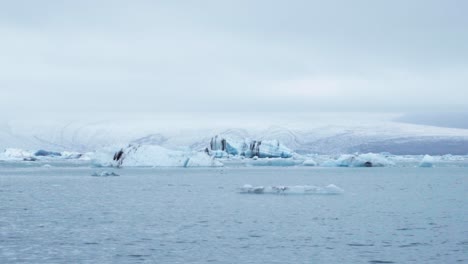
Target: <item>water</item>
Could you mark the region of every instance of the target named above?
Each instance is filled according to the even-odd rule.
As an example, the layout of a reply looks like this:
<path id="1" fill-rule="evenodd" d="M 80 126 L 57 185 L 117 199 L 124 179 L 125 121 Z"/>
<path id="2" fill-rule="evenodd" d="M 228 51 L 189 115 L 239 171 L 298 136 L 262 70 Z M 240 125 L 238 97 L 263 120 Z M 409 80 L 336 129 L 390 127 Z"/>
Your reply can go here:
<path id="1" fill-rule="evenodd" d="M 270 263 L 463 263 L 468 261 L 468 168 L 232 168 L 200 169 L 124 169 L 116 170 L 120 177 L 91 177 L 93 173 L 102 169 L 82 167 L 24 167 L 0 165 L 0 263 Z M 345 193 L 337 195 L 302 195 L 240 194 L 238 188 L 245 184 L 260 185 L 308 185 L 323 186 L 334 184 L 344 189 Z"/>

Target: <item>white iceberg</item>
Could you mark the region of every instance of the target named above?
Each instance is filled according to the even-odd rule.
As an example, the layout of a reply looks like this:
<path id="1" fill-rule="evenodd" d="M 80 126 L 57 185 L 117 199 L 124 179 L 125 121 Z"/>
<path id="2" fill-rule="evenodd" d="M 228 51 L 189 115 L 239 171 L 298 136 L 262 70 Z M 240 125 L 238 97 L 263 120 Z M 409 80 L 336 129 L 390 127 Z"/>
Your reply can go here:
<path id="1" fill-rule="evenodd" d="M 422 159 L 419 165 L 419 167 L 427 167 L 425 168 L 433 167 L 433 164 L 435 160 L 432 156 L 428 155 L 425 155 Z"/>
<path id="2" fill-rule="evenodd" d="M 304 166 L 317 166 L 317 162 L 315 160 L 311 159 L 309 159 L 305 160 L 302 164 Z"/>
<path id="3" fill-rule="evenodd" d="M 394 166 L 395 163 L 382 155 L 378 154 L 370 153 L 365 154 L 349 154 L 341 155 L 338 159 L 334 160 L 330 160 L 323 163 L 322 165 L 325 166 L 348 167 L 377 167 Z"/>
<path id="4" fill-rule="evenodd" d="M 191 153 L 186 162 L 184 166 L 185 167 L 221 167 L 224 165 L 219 161 L 215 159 L 214 159 L 205 153 L 201 152 L 194 152 L 196 153 Z"/>
<path id="5" fill-rule="evenodd" d="M 84 154 L 77 152 L 64 151 L 59 154 L 61 154 L 60 156 L 64 159 L 87 159 L 84 156 Z"/>
<path id="6" fill-rule="evenodd" d="M 118 151 L 111 151 L 112 148 L 104 149 L 95 154 L 93 161 L 95 165 L 106 166 L 113 166 L 134 167 L 138 166 L 147 167 L 218 167 L 223 166 L 223 164 L 203 152 L 198 152 L 171 150 L 155 145 L 131 145 Z"/>
<path id="7" fill-rule="evenodd" d="M 35 161 L 36 159 L 33 153 L 25 150 L 13 148 L 6 148 L 3 153 L 0 153 L 0 160 L 1 160 L 10 161 L 8 160 L 17 161 L 23 160 L 26 161 Z"/>

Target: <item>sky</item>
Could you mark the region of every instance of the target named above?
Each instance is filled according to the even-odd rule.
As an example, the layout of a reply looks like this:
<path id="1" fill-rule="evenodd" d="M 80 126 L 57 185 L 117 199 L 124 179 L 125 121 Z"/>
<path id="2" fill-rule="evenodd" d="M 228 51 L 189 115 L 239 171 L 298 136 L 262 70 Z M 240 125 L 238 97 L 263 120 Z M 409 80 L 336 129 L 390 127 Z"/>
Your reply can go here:
<path id="1" fill-rule="evenodd" d="M 425 112 L 468 112 L 468 0 L 403 0 L 381 1 L 372 0 L 338 1 L 292 0 L 286 1 L 264 0 L 134 1 L 112 0 L 90 0 L 70 1 L 0 0 L 0 111 L 4 114 L 54 112 L 94 115 L 99 112 L 126 113 L 190 112 L 197 111 L 232 112 L 322 112 Z"/>

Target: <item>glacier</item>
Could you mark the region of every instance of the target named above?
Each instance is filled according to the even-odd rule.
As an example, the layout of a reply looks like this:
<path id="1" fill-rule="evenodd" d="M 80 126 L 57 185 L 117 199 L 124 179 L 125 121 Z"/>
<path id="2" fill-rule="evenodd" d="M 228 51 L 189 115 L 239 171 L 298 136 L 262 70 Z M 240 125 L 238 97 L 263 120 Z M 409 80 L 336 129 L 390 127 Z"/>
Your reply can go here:
<path id="1" fill-rule="evenodd" d="M 102 119 L 98 118 L 89 120 L 61 118 L 45 122 L 38 120 L 16 120 L 0 123 L 0 155 L 0 161 L 29 162 L 73 162 L 88 163 L 94 166 L 210 167 L 227 166 L 299 166 L 322 167 L 352 167 L 425 166 L 430 164 L 434 167 L 447 166 L 466 166 L 468 151 L 468 129 L 434 127 L 425 125 L 402 123 L 394 120 L 399 115 L 367 114 L 329 114 L 277 113 L 265 115 L 255 114 L 206 113 L 193 119 L 185 115 L 165 114 L 158 116 L 123 116 Z M 121 150 L 122 157 L 114 161 L 114 156 Z M 423 160 L 425 154 L 430 155 L 431 160 Z"/>
<path id="2" fill-rule="evenodd" d="M 214 135 L 219 135 L 215 149 L 222 149 L 221 138 L 226 139 L 226 150 L 229 155 L 238 155 L 243 149 L 247 150 L 253 140 L 264 143 L 276 140 L 295 153 L 308 154 L 336 155 L 350 153 L 374 153 L 389 152 L 396 155 L 422 155 L 427 154 L 433 156 L 449 154 L 468 155 L 468 129 L 439 127 L 398 122 L 399 114 L 343 113 L 271 113 L 267 114 L 255 113 L 236 114 L 232 113 L 208 113 L 189 115 L 164 113 L 159 115 L 142 114 L 137 116 L 121 114 L 117 116 L 100 116 L 84 118 L 78 117 L 51 117 L 46 121 L 39 119 L 30 119 L 0 120 L 0 149 L 15 148 L 37 150 L 44 149 L 56 152 L 71 151 L 83 153 L 96 151 L 104 147 L 116 145 L 124 146 L 128 144 L 157 145 L 170 149 L 188 148 L 195 151 L 203 151 Z M 260 151 L 266 146 L 260 146 Z"/>

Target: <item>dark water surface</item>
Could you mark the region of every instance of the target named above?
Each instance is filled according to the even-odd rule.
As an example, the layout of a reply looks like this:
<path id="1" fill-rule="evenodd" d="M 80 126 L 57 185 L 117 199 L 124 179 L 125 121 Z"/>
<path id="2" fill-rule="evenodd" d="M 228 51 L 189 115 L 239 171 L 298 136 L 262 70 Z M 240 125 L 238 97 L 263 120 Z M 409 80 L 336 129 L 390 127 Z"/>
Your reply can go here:
<path id="1" fill-rule="evenodd" d="M 70 168 L 31 168 L 0 165 L 0 263 L 289 263 L 467 263 L 468 256 L 468 168 L 229 168 L 201 169 L 124 169 L 116 170 L 120 177 L 91 177 L 92 173 L 102 169 L 80 167 Z M 247 183 L 254 185 L 309 185 L 324 186 L 333 183 L 346 191 L 341 195 L 300 195 L 240 194 L 237 189 Z"/>

